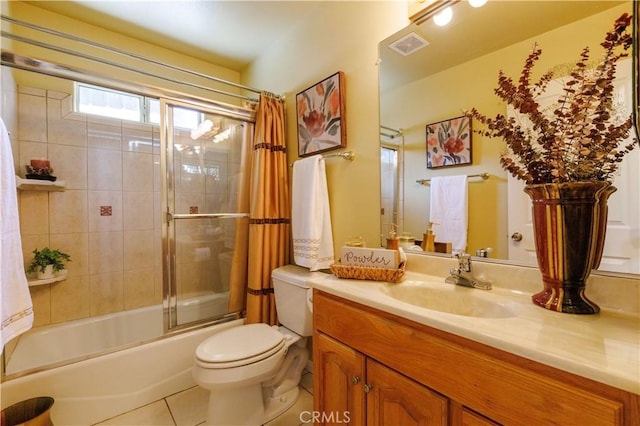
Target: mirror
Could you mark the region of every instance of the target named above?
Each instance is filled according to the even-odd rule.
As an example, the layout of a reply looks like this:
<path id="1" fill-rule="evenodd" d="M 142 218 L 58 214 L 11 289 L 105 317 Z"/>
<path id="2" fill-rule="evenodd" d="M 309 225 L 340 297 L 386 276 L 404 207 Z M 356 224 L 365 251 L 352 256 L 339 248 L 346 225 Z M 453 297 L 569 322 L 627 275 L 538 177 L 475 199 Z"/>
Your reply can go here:
<path id="1" fill-rule="evenodd" d="M 468 215 L 467 252 L 480 255 L 480 250 L 490 248 L 488 258 L 513 261 L 520 264 L 536 265 L 532 240 L 528 252 L 522 257 L 513 256 L 514 247 L 528 245 L 526 238 L 519 242 L 509 224 L 510 217 L 522 201 L 514 198 L 513 184 L 498 162 L 499 155 L 504 148 L 504 142 L 473 134 L 471 140 L 472 163 L 447 167 L 427 168 L 426 147 L 426 126 L 459 117 L 473 106 L 490 116 L 506 110 L 494 92 L 500 70 L 517 81 L 526 57 L 536 42 L 543 51 L 534 69 L 539 75 L 551 69 L 560 78 L 568 74 L 585 46 L 591 49 L 591 61 L 596 62 L 602 54 L 601 42 L 617 17 L 626 12 L 632 14 L 632 2 L 552 1 L 491 1 L 479 8 L 472 8 L 466 0 L 453 5 L 454 17 L 450 25 L 439 27 L 430 19 L 420 24 L 412 24 L 380 43 L 380 123 L 387 129 L 399 130 L 402 143 L 398 149 L 398 212 L 393 216 L 382 216 L 382 233 L 388 233 L 391 222 L 398 225 L 398 233 L 406 232 L 421 241 L 429 223 L 430 185 L 416 182 L 437 176 L 460 175 L 474 176 L 488 174 L 488 179 L 468 178 Z M 640 215 L 640 201 L 632 191 L 620 190 L 609 206 L 609 220 L 620 225 L 624 231 L 612 237 L 615 232 L 608 231 L 607 244 L 614 252 L 610 262 L 603 262 L 600 270 L 640 273 L 640 260 L 626 259 L 617 264 L 619 255 L 639 258 L 640 234 L 638 219 Z M 629 115 L 633 108 L 632 61 L 626 58 L 618 67 L 621 106 Z M 640 182 L 640 148 L 625 157 L 625 169 L 614 183 L 619 189 L 627 182 Z M 388 147 L 388 137 L 381 136 L 381 147 Z M 427 44 L 412 53 L 407 53 L 422 44 Z M 635 210 L 626 212 L 626 205 L 631 205 Z M 519 188 L 516 192 L 528 202 Z M 627 199 L 627 192 L 632 193 L 633 199 Z"/>

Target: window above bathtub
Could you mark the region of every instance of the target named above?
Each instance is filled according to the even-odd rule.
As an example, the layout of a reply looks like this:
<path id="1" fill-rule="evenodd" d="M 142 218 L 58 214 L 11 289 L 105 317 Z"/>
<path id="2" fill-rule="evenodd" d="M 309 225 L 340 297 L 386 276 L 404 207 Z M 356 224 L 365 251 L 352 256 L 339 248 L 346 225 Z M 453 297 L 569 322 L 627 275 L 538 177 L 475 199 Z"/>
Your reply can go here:
<path id="1" fill-rule="evenodd" d="M 74 107 L 76 112 L 94 115 L 109 118 L 160 125 L 160 103 L 159 99 L 144 96 L 94 85 L 79 82 L 75 82 L 74 86 L 75 102 Z M 190 129 L 196 128 L 202 120 L 201 113 L 196 111 L 183 108 L 174 108 L 174 125 L 179 128 Z"/>

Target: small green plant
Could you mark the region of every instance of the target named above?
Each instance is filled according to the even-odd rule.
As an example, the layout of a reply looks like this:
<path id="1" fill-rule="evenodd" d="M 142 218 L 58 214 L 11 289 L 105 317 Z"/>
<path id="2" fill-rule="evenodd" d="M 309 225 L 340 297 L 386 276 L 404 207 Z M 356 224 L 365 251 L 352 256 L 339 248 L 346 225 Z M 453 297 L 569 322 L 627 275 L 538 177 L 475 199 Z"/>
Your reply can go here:
<path id="1" fill-rule="evenodd" d="M 47 266 L 52 264 L 54 273 L 64 269 L 65 269 L 64 262 L 72 261 L 69 255 L 56 249 L 52 249 L 45 247 L 41 250 L 36 249 L 33 251 L 34 257 L 27 270 L 28 273 L 32 273 L 38 271 L 44 273 Z"/>

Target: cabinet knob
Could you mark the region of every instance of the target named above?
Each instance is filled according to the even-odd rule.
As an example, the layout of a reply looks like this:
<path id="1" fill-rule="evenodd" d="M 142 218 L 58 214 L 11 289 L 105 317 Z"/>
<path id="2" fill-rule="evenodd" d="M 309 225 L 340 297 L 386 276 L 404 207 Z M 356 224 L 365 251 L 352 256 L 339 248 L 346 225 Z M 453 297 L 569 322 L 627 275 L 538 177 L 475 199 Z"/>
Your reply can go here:
<path id="1" fill-rule="evenodd" d="M 358 376 L 353 376 L 351 380 L 354 385 L 358 384 L 360 381 L 360 377 Z"/>
<path id="2" fill-rule="evenodd" d="M 364 384 L 363 388 L 365 393 L 369 393 L 370 392 L 373 390 L 373 385 L 371 384 Z"/>

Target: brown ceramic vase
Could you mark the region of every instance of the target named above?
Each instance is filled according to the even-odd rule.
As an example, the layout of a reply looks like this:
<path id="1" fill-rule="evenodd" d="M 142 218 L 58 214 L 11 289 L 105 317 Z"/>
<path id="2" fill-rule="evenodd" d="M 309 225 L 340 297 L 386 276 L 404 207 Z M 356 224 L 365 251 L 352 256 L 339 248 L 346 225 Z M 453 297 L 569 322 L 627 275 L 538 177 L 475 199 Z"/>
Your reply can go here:
<path id="1" fill-rule="evenodd" d="M 578 314 L 594 314 L 599 312 L 600 308 L 585 296 L 586 281 L 591 271 L 599 266 L 605 241 L 607 217 L 607 199 L 617 189 L 608 182 L 592 181 L 594 182 L 574 182 L 554 184 L 538 184 L 526 186 L 524 190 L 532 199 L 532 210 L 533 226 L 537 259 L 543 280 L 543 290 L 532 296 L 533 303 L 543 308 L 560 312 Z"/>

